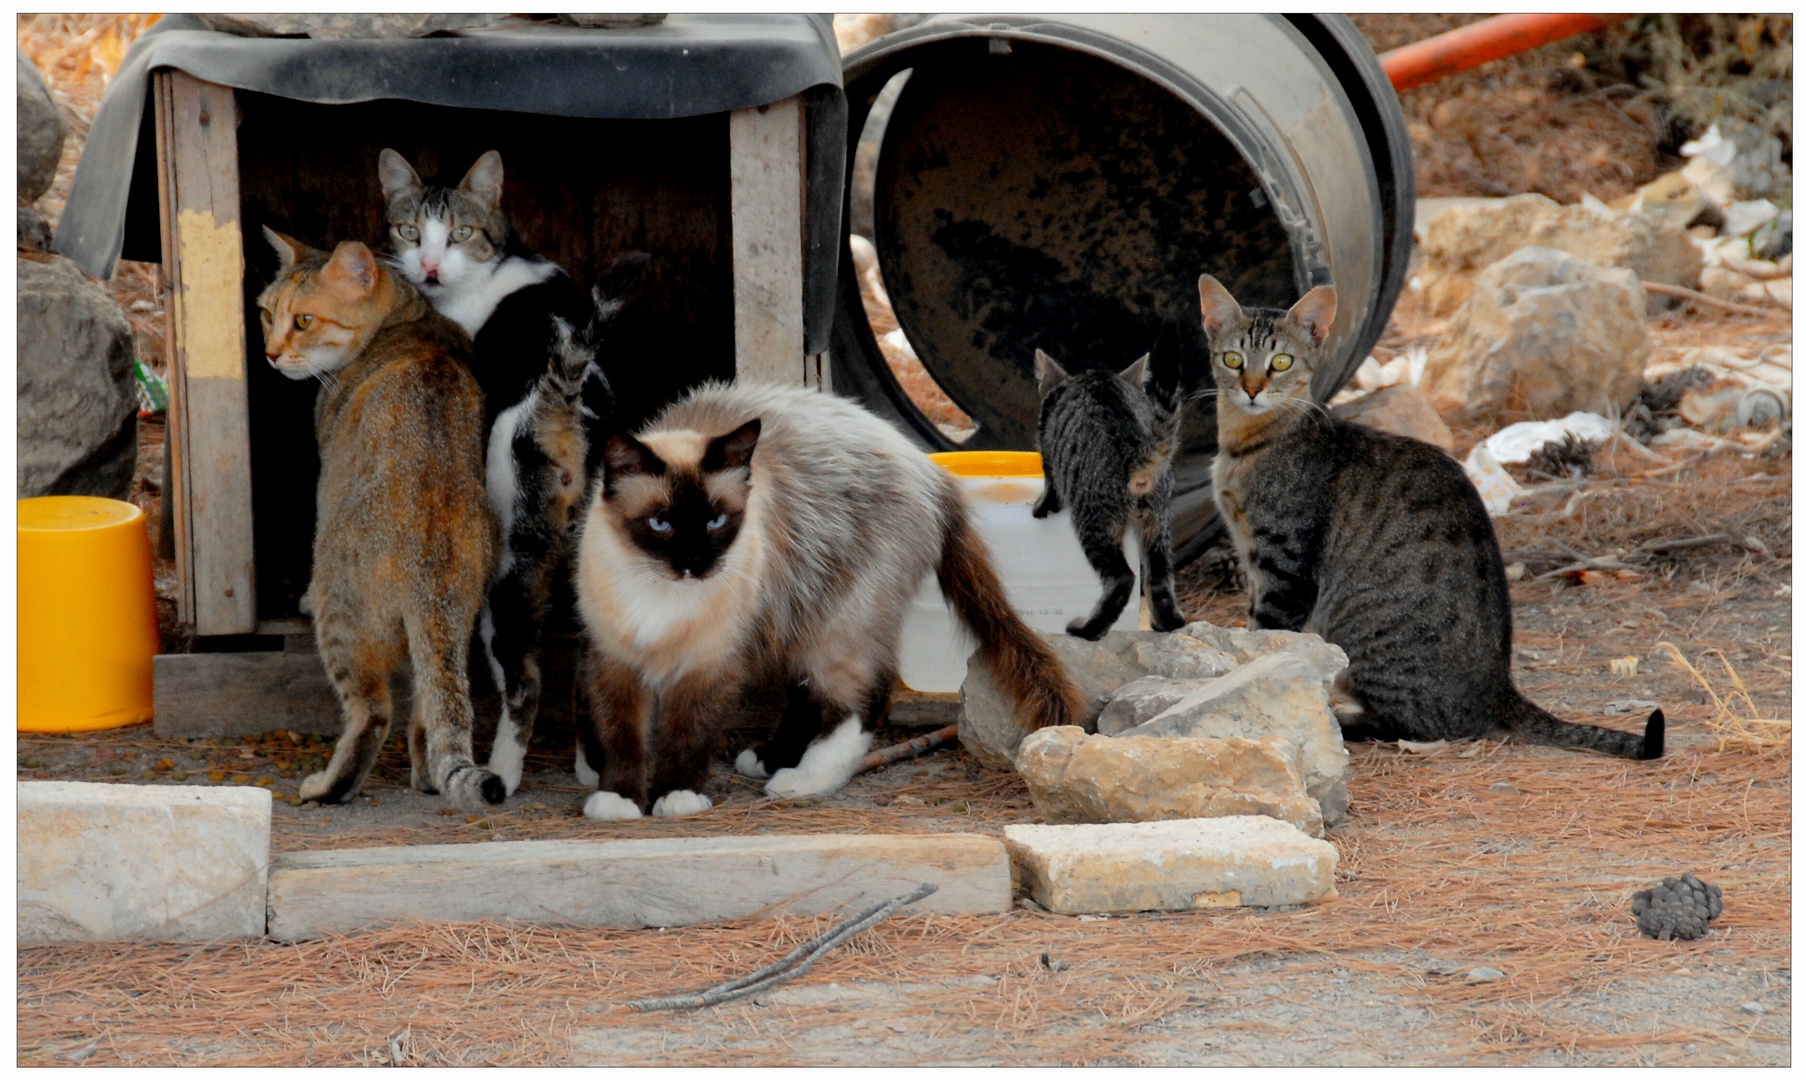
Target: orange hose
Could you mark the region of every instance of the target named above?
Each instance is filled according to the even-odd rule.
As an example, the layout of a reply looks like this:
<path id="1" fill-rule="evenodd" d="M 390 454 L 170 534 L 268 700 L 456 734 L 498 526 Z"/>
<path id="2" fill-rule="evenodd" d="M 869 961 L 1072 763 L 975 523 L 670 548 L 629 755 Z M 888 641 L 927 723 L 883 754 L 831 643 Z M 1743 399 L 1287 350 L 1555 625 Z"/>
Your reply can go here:
<path id="1" fill-rule="evenodd" d="M 1379 59 L 1395 89 L 1401 92 L 1483 64 L 1582 33 L 1595 31 L 1629 17 L 1625 15 L 1570 14 L 1511 14 L 1492 17 L 1385 53 Z"/>

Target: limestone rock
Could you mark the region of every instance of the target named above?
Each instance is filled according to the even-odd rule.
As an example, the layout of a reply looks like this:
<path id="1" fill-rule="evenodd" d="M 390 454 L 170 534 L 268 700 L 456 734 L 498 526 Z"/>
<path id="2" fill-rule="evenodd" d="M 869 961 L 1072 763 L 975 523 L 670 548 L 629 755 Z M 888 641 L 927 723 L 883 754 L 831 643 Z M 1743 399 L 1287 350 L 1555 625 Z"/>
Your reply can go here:
<path id="1" fill-rule="evenodd" d="M 1122 687 L 1097 718 L 1097 731 L 1103 734 L 1112 735 L 1144 723 L 1182 700 L 1209 680 L 1175 679 L 1158 676 L 1146 676 Z"/>
<path id="2" fill-rule="evenodd" d="M 47 192 L 54 181 L 67 129 L 44 78 L 22 49 L 17 49 L 17 197 L 23 203 L 31 203 Z"/>
<path id="3" fill-rule="evenodd" d="M 1168 690 L 1187 688 L 1185 695 L 1140 725 L 1117 731 L 1108 730 L 1100 722 L 1100 733 L 1130 737 L 1259 738 L 1278 735 L 1301 749 L 1306 792 L 1320 804 L 1323 821 L 1332 825 L 1343 819 L 1347 809 L 1347 752 L 1342 743 L 1340 726 L 1329 708 L 1329 691 L 1347 659 L 1340 649 L 1312 635 L 1292 635 L 1303 640 L 1294 647 L 1256 657 L 1227 675 L 1213 680 L 1177 684 Z"/>
<path id="4" fill-rule="evenodd" d="M 128 495 L 135 465 L 137 401 L 133 372 L 134 340 L 130 324 L 115 299 L 62 256 L 23 251 L 17 257 L 18 498 L 52 494 L 81 494 L 123 499 Z"/>
<path id="5" fill-rule="evenodd" d="M 1332 415 L 1384 432 L 1410 437 L 1436 446 L 1446 453 L 1452 453 L 1454 442 L 1453 434 L 1431 404 L 1429 398 L 1415 387 L 1402 382 L 1366 394 L 1332 409 Z"/>
<path id="6" fill-rule="evenodd" d="M 48 251 L 53 237 L 53 230 L 45 218 L 31 207 L 22 205 L 17 208 L 17 219 L 18 223 L 17 244 L 19 248 L 36 251 Z"/>
<path id="7" fill-rule="evenodd" d="M 1159 738 L 1118 739 L 1086 733 L 1075 725 L 1038 730 L 1024 739 L 1018 751 L 1017 767 L 1027 783 L 1035 805 L 1050 823 L 1098 823 L 1255 815 L 1281 819 L 1313 836 L 1322 836 L 1324 822 L 1317 802 L 1305 793 L 1300 748 L 1276 735 L 1259 739 Z"/>
<path id="8" fill-rule="evenodd" d="M 1626 268 L 1643 280 L 1697 288 L 1702 256 L 1682 228 L 1667 223 L 1661 215 L 1631 210 L 1614 210 L 1601 204 L 1564 206 L 1536 193 L 1495 200 L 1477 200 L 1450 206 L 1425 224 L 1419 250 L 1422 260 L 1420 275 L 1429 311 L 1440 316 L 1454 311 L 1482 286 L 1475 275 L 1527 245 L 1563 251 L 1602 268 Z M 1643 297 L 1643 309 L 1651 313 L 1665 309 L 1670 300 L 1650 294 Z"/>
<path id="9" fill-rule="evenodd" d="M 1601 268 L 1585 260 L 1545 247 L 1526 247 L 1481 272 L 1473 294 L 1459 310 L 1427 360 L 1422 386 L 1442 412 L 1511 412 L 1546 419 L 1583 411 L 1605 414 L 1624 411 L 1636 400 L 1650 343 L 1644 324 L 1644 290 L 1633 271 Z"/>
<path id="10" fill-rule="evenodd" d="M 1230 670 L 1238 660 L 1227 651 L 1207 641 L 1179 633 L 1151 631 L 1111 631 L 1095 643 L 1061 633 L 1041 633 L 1087 699 L 1085 727 L 1093 730 L 1099 715 L 1121 687 L 1150 674 L 1183 677 L 1199 677 Z M 981 655 L 975 653 L 968 661 L 967 676 L 961 690 L 960 744 L 984 765 L 1002 770 L 1012 767 L 1022 732 L 1012 722 L 1013 704 L 995 685 L 990 667 Z"/>
<path id="11" fill-rule="evenodd" d="M 88 940 L 208 940 L 263 935 L 265 928 L 272 796 L 263 789 L 171 787 L 29 780 L 18 785 L 16 865 L 20 944 Z"/>
<path id="12" fill-rule="evenodd" d="M 1010 825 L 1003 830 L 1018 887 L 1049 911 L 1065 914 L 1153 910 L 1181 910 L 1242 905 L 1273 906 L 1303 903 L 1335 896 L 1334 877 L 1338 858 L 1334 846 L 1270 817 L 1252 816 L 1109 824 Z"/>
<path id="13" fill-rule="evenodd" d="M 245 36 L 305 36 L 318 39 L 351 39 L 420 37 L 439 32 L 492 25 L 505 19 L 502 14 L 355 13 L 307 14 L 244 13 L 209 13 L 198 16 L 208 29 Z"/>

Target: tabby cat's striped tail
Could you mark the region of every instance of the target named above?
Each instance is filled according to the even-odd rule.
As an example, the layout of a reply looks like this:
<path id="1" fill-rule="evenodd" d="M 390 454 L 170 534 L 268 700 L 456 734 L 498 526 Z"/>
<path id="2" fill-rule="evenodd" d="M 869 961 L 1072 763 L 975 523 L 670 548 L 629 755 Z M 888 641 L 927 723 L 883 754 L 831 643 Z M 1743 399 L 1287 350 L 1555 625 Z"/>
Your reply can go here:
<path id="1" fill-rule="evenodd" d="M 1649 715 L 1643 735 L 1562 720 L 1530 702 L 1514 689 L 1503 711 L 1503 723 L 1506 728 L 1530 741 L 1567 748 L 1591 749 L 1616 756 L 1638 760 L 1652 760 L 1662 757 L 1665 751 L 1665 716 L 1660 708 Z"/>

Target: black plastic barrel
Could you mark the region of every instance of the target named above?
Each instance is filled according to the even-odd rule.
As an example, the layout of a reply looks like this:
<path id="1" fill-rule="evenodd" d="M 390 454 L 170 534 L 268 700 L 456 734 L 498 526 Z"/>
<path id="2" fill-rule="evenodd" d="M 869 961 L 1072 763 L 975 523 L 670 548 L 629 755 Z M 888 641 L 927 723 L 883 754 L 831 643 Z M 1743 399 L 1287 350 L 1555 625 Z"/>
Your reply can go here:
<path id="1" fill-rule="evenodd" d="M 1313 392 L 1324 401 L 1347 381 L 1382 331 L 1407 273 L 1414 199 L 1410 150 L 1398 101 L 1368 44 L 1345 16 L 1201 15 L 1009 15 L 936 18 L 875 40 L 844 60 L 849 117 L 849 209 L 869 197 L 872 238 L 898 323 L 927 370 L 979 429 L 957 445 L 921 413 L 889 372 L 864 311 L 851 255 L 843 255 L 831 356 L 833 387 L 899 422 L 929 449 L 1032 449 L 1038 403 L 1033 378 L 1033 351 L 1041 347 L 1073 369 L 1121 368 L 1150 348 L 1164 319 L 1181 328 L 1190 381 L 1207 380 L 1195 289 L 1199 273 L 1214 273 L 1246 305 L 1287 306 L 1314 284 L 1335 283 L 1339 314 L 1330 343 L 1335 359 L 1314 381 Z M 1182 562 L 1198 555 L 1218 533 L 1208 474 L 1215 447 L 1214 409 L 1207 398 L 1187 410 L 1174 538 Z M 861 137 L 878 149 L 869 195 L 853 188 Z"/>

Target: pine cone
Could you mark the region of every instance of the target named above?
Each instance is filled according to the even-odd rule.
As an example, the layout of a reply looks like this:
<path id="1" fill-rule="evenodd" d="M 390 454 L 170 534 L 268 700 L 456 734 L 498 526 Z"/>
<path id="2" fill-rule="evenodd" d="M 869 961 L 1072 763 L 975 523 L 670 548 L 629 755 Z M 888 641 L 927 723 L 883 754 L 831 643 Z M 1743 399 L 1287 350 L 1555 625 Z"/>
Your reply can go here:
<path id="1" fill-rule="evenodd" d="M 1633 894 L 1632 910 L 1641 933 L 1659 940 L 1694 940 L 1706 935 L 1710 920 L 1715 919 L 1723 910 L 1722 891 L 1719 886 L 1703 883 L 1691 872 L 1684 872 L 1680 878 L 1666 877 L 1659 885 Z"/>

